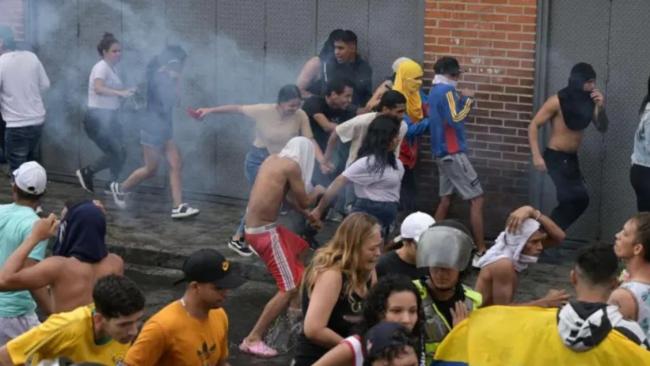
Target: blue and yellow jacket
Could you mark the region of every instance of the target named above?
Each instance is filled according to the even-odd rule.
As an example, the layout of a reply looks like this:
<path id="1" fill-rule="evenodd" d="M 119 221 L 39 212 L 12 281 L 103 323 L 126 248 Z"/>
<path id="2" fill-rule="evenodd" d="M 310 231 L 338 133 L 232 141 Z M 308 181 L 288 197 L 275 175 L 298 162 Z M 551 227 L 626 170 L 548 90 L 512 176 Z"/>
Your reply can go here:
<path id="1" fill-rule="evenodd" d="M 431 137 L 431 147 L 433 156 L 438 158 L 457 153 L 467 151 L 464 123 L 473 105 L 473 99 L 468 97 L 461 97 L 453 86 L 445 84 L 437 84 L 432 86 L 430 91 L 428 100 L 429 104 L 429 118 Z"/>

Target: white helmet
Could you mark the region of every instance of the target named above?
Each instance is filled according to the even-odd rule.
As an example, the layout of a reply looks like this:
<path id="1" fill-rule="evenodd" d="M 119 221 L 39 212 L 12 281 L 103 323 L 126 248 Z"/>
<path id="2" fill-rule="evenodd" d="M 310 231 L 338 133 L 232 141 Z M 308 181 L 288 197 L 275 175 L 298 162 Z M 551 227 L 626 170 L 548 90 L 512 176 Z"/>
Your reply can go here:
<path id="1" fill-rule="evenodd" d="M 419 238 L 417 245 L 416 263 L 418 268 L 440 267 L 451 268 L 461 271 L 465 270 L 469 263 L 474 245 L 473 241 L 464 225 L 452 220 L 446 220 L 438 223 L 423 232 Z"/>

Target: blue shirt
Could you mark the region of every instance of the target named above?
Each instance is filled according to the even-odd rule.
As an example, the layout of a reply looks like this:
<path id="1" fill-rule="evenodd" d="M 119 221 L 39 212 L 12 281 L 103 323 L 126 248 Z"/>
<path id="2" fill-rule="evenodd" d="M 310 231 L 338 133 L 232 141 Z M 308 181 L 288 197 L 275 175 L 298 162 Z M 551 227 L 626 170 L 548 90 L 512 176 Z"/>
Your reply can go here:
<path id="1" fill-rule="evenodd" d="M 3 266 L 9 257 L 31 233 L 33 225 L 39 218 L 32 208 L 13 203 L 11 204 L 0 205 L 0 266 Z M 29 291 L 16 291 L 12 292 L 0 292 L 0 317 L 16 317 L 29 314 L 34 312 L 36 305 Z M 30 253 L 29 258 L 38 261 L 43 260 L 47 244 L 47 239 L 37 245 L 34 250 Z"/>
<path id="2" fill-rule="evenodd" d="M 431 136 L 431 146 L 433 157 L 442 157 L 453 154 L 467 151 L 464 123 L 471 109 L 473 102 L 471 98 L 459 96 L 456 90 L 452 85 L 444 84 L 437 84 L 432 86 L 430 91 L 428 100 L 429 106 L 429 120 Z"/>

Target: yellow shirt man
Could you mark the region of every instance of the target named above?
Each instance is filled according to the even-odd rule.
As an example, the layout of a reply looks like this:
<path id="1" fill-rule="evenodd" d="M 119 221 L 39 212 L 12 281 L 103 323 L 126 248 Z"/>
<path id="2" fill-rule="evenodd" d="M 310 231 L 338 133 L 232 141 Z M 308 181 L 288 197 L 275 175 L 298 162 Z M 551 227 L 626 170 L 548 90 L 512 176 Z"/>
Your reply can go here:
<path id="1" fill-rule="evenodd" d="M 208 366 L 217 365 L 228 357 L 228 317 L 222 308 L 210 310 L 207 318 L 203 320 L 190 316 L 179 300 L 168 305 L 146 322 L 139 336 L 127 354 L 125 363 L 130 366 Z"/>
<path id="2" fill-rule="evenodd" d="M 93 306 L 83 306 L 70 312 L 51 315 L 45 322 L 7 343 L 7 350 L 13 364 L 18 365 L 26 364 L 29 360 L 33 366 L 44 360 L 51 360 L 64 357 L 73 362 L 90 362 L 110 366 L 122 365 L 123 360 L 129 345 L 120 343 L 110 338 L 95 341 L 93 326 Z"/>

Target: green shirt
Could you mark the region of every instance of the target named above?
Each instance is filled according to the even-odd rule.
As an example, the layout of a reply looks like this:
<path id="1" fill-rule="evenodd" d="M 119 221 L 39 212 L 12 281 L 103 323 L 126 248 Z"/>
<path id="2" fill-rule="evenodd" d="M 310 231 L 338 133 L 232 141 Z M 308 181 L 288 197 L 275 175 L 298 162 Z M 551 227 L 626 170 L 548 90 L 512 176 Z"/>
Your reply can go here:
<path id="1" fill-rule="evenodd" d="M 9 257 L 20 245 L 31 232 L 33 225 L 39 218 L 32 208 L 13 203 L 11 204 L 0 205 L 0 266 L 3 266 Z M 0 292 L 0 317 L 17 317 L 35 312 L 36 305 L 29 291 L 15 291 L 11 292 Z M 30 253 L 29 258 L 38 261 L 44 260 L 47 243 L 47 239 L 37 245 L 34 250 Z"/>

